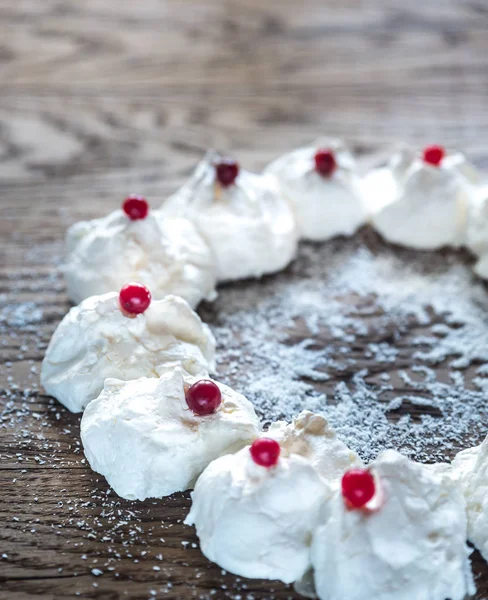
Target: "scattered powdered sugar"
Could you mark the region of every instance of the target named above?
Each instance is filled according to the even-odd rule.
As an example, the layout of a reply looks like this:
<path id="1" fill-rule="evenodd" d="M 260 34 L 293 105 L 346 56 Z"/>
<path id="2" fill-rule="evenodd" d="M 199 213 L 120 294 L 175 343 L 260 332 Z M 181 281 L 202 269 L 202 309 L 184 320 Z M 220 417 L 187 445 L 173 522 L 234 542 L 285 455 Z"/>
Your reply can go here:
<path id="1" fill-rule="evenodd" d="M 218 341 L 220 379 L 229 382 L 251 399 L 266 423 L 280 418 L 289 419 L 304 407 L 325 414 L 340 436 L 367 460 L 374 458 L 382 449 L 393 447 L 421 461 L 447 460 L 460 448 L 478 443 L 488 431 L 488 412 L 484 399 L 488 384 L 488 293 L 485 285 L 472 275 L 468 257 L 454 252 L 418 252 L 388 247 L 368 231 L 351 240 L 339 240 L 320 245 L 303 245 L 297 262 L 286 272 L 257 282 L 250 281 L 224 286 L 216 303 L 203 309 L 202 315 L 210 324 Z"/>
<path id="2" fill-rule="evenodd" d="M 32 302 L 26 302 L 22 304 L 7 304 L 0 313 L 0 323 L 3 325 L 14 329 L 19 328 L 24 328 L 30 325 L 42 322 L 43 314 L 42 309 Z M 5 300 L 5 295 L 3 299 Z"/>

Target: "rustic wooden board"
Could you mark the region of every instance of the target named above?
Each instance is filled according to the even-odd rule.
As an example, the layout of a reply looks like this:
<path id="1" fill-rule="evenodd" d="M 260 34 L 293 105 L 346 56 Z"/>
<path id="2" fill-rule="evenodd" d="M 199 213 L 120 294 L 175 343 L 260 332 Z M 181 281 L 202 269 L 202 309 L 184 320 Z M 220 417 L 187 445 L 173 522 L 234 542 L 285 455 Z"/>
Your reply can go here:
<path id="1" fill-rule="evenodd" d="M 0 597 L 8 600 L 63 598 L 157 598 L 296 598 L 292 590 L 276 583 L 242 580 L 222 573 L 202 557 L 191 529 L 179 524 L 189 506 L 188 494 L 158 502 L 128 503 L 106 495 L 106 485 L 85 465 L 79 443 L 79 418 L 69 414 L 37 389 L 39 366 L 50 334 L 69 307 L 60 279 L 54 276 L 66 226 L 81 218 L 99 216 L 114 208 L 128 191 L 136 190 L 157 201 L 180 184 L 207 145 L 234 151 L 247 167 L 257 168 L 282 151 L 323 133 L 344 136 L 359 150 L 378 149 L 400 138 L 418 143 L 438 141 L 463 147 L 478 166 L 488 169 L 488 35 L 488 8 L 482 0 L 439 0 L 432 2 L 388 0 L 313 0 L 266 3 L 256 0 L 177 0 L 124 3 L 113 1 L 26 0 L 16 3 L 0 2 L 0 300 L 2 313 L 0 349 Z M 488 571 L 479 556 L 475 555 L 480 600 L 488 598 Z M 400 356 L 402 369 L 409 361 L 408 344 Z M 299 341 L 305 334 L 298 326 L 289 339 Z M 366 234 L 365 243 L 375 246 L 377 239 Z M 205 316 L 211 320 L 213 308 L 204 307 Z M 104 572 L 100 577 L 91 572 L 98 567 Z"/>

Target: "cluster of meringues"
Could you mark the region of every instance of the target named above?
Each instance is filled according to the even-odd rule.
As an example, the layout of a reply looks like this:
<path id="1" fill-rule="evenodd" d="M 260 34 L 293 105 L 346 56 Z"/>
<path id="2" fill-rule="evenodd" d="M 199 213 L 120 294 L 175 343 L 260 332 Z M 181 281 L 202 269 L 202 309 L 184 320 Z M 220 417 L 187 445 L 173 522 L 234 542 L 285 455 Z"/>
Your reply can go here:
<path id="1" fill-rule="evenodd" d="M 284 269 L 295 255 L 299 238 L 318 241 L 352 233 L 369 222 L 389 241 L 420 249 L 467 245 L 479 258 L 475 271 L 488 276 L 488 199 L 463 155 L 432 146 L 419 153 L 400 150 L 387 165 L 361 176 L 353 156 L 340 141 L 327 139 L 278 158 L 260 176 L 240 170 L 237 163 L 209 152 L 186 184 L 155 211 L 138 195 L 127 198 L 121 209 L 103 218 L 74 225 L 68 232 L 64 271 L 71 300 L 82 303 L 71 309 L 55 331 L 42 366 L 41 380 L 46 390 L 73 412 L 83 412 L 81 432 L 86 458 L 120 496 L 130 499 L 158 498 L 194 487 L 192 508 L 186 522 L 195 525 L 203 553 L 226 570 L 245 577 L 276 579 L 289 583 L 310 579 L 322 600 L 460 600 L 474 592 L 467 538 L 488 558 L 488 442 L 460 453 L 451 465 L 422 466 L 390 449 L 367 466 L 334 434 L 323 417 L 304 411 L 290 423 L 277 422 L 264 431 L 251 403 L 238 392 L 208 377 L 215 369 L 215 339 L 193 309 L 203 299 L 215 299 L 217 282 L 260 276 Z"/>

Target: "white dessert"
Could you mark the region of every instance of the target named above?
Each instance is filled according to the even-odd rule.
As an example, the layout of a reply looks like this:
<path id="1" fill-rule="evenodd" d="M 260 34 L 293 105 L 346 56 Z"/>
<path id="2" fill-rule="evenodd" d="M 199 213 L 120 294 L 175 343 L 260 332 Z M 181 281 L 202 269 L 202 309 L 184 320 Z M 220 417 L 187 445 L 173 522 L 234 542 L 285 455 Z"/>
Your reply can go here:
<path id="1" fill-rule="evenodd" d="M 474 265 L 473 270 L 478 276 L 484 279 L 488 279 L 488 253 L 483 255 L 482 255 Z"/>
<path id="2" fill-rule="evenodd" d="M 277 440 L 280 444 L 282 451 L 282 456 L 297 454 L 307 458 L 324 480 L 334 489 L 338 489 L 343 474 L 349 469 L 362 466 L 362 462 L 358 455 L 347 447 L 342 441 L 337 438 L 335 431 L 330 428 L 326 419 L 305 409 L 290 424 L 280 421 L 272 424 L 264 436 Z"/>
<path id="3" fill-rule="evenodd" d="M 488 438 L 486 438 L 481 445 L 459 452 L 452 463 L 453 475 L 460 485 L 465 496 L 468 522 L 468 538 L 476 547 L 488 562 Z"/>
<path id="4" fill-rule="evenodd" d="M 467 247 L 479 258 L 473 268 L 475 273 L 484 279 L 488 279 L 488 186 L 485 185 L 479 189 L 476 195 L 470 205 L 468 215 L 467 240 Z"/>
<path id="5" fill-rule="evenodd" d="M 171 219 L 157 211 L 150 211 L 145 219 L 132 220 L 120 209 L 103 218 L 77 223 L 70 228 L 67 235 L 67 258 L 63 268 L 70 299 L 77 303 L 88 297 L 118 290 L 129 281 L 137 281 L 150 289 L 154 298 L 159 299 L 169 294 L 181 296 L 194 308 L 202 299 L 215 299 L 216 274 L 214 262 L 209 248 L 192 224 L 184 219 Z"/>
<path id="6" fill-rule="evenodd" d="M 351 235 L 360 227 L 366 223 L 368 217 L 367 209 L 362 196 L 361 183 L 354 157 L 339 139 L 319 139 L 312 145 L 300 148 L 284 155 L 275 160 L 264 171 L 276 177 L 283 192 L 292 204 L 297 221 L 300 236 L 305 239 L 317 241 L 325 240 L 340 235 Z M 323 176 L 315 168 L 315 154 L 320 148 L 330 149 L 335 157 L 336 167 L 331 176 Z"/>
<path id="7" fill-rule="evenodd" d="M 476 194 L 470 203 L 468 215 L 467 240 L 467 246 L 477 257 L 488 253 L 488 184 L 479 188 Z"/>
<path id="8" fill-rule="evenodd" d="M 297 233 L 292 211 L 281 194 L 273 178 L 241 170 L 233 184 L 224 187 L 217 181 L 215 165 L 223 158 L 210 151 L 200 163 L 187 183 L 164 203 L 162 209 L 165 214 L 182 216 L 192 220 L 212 250 L 216 261 L 218 280 L 222 281 L 256 277 L 282 270 L 294 259 L 297 248 Z"/>
<path id="9" fill-rule="evenodd" d="M 222 403 L 216 412 L 206 416 L 195 415 L 188 407 L 184 390 L 198 380 L 177 367 L 170 372 L 163 374 L 161 378 L 143 378 L 127 382 L 110 379 L 106 381 L 104 389 L 98 398 L 89 404 L 83 415 L 81 423 L 81 435 L 85 453 L 92 469 L 104 476 L 109 484 L 119 496 L 129 499 L 159 498 L 194 487 L 197 478 L 210 462 L 225 454 L 234 452 L 253 441 L 259 433 L 260 424 L 252 405 L 248 400 L 225 385 L 217 383 L 222 393 Z"/>
<path id="10" fill-rule="evenodd" d="M 57 327 L 49 344 L 41 369 L 41 382 L 46 391 L 73 412 L 80 412 L 95 398 L 99 395 L 107 378 L 129 380 L 141 377 L 158 377 L 165 371 L 179 365 L 191 375 L 205 375 L 215 370 L 215 339 L 207 326 L 182 298 L 167 295 L 163 300 L 153 300 L 145 313 L 129 316 L 121 310 L 118 293 L 112 292 L 104 295 L 90 297 L 77 306 L 72 308 Z"/>
<path id="11" fill-rule="evenodd" d="M 447 153 L 438 166 L 428 164 L 424 159 L 408 150 L 402 150 L 394 156 L 387 167 L 373 171 L 365 178 L 364 189 L 372 214 L 372 224 L 383 237 L 390 242 L 413 248 L 429 250 L 447 246 L 458 247 L 465 243 L 468 208 L 475 194 L 474 182 L 476 177 L 474 171 L 461 153 Z"/>
<path id="12" fill-rule="evenodd" d="M 277 465 L 271 468 L 265 468 L 254 463 L 248 447 L 233 455 L 224 456 L 211 463 L 199 478 L 192 494 L 192 507 L 185 524 L 195 525 L 203 554 L 224 569 L 238 575 L 251 578 L 275 579 L 290 583 L 301 578 L 310 567 L 310 545 L 313 532 L 317 524 L 321 505 L 330 496 L 330 490 L 311 463 L 304 457 L 294 454 L 280 457 Z"/>
<path id="13" fill-rule="evenodd" d="M 466 520 L 464 500 L 459 489 L 451 479 L 435 473 L 393 451 L 386 451 L 370 465 L 382 499 L 375 511 L 347 508 L 340 492 L 328 503 L 324 512 L 324 523 L 315 532 L 312 549 L 312 560 L 315 571 L 315 583 L 318 596 L 323 600 L 455 600 L 463 600 L 467 594 L 475 593 L 468 558 L 470 552 L 466 544 Z"/>

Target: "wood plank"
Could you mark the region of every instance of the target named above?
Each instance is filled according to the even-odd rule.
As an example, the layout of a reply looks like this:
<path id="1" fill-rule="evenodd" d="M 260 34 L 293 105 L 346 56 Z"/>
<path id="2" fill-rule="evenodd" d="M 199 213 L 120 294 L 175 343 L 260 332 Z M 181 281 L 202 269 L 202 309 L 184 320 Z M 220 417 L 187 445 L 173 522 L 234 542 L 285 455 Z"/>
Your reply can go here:
<path id="1" fill-rule="evenodd" d="M 77 3 L 60 0 L 27 1 L 0 4 L 0 340 L 0 598 L 7 600 L 93 598 L 183 598 L 251 600 L 298 598 L 292 589 L 277 583 L 246 580 L 225 574 L 201 556 L 193 530 L 180 524 L 189 507 L 188 493 L 163 500 L 133 503 L 118 499 L 85 463 L 79 441 L 79 417 L 70 414 L 39 390 L 39 366 L 52 331 L 70 306 L 57 270 L 63 255 L 63 232 L 76 220 L 99 216 L 116 207 L 128 191 L 140 191 L 157 205 L 183 181 L 205 149 L 211 145 L 235 154 L 246 167 L 258 169 L 279 153 L 323 134 L 343 136 L 361 153 L 384 148 L 400 139 L 419 144 L 436 141 L 463 148 L 478 166 L 488 171 L 488 107 L 488 10 L 482 1 L 437 0 L 432 2 L 389 0 L 305 0 L 263 4 L 257 0 L 148 0 L 138 3 L 92 0 Z M 366 354 L 370 343 L 385 340 L 380 313 L 364 313 L 364 298 L 341 298 L 357 308 L 370 333 L 352 348 L 351 357 L 370 371 L 370 385 L 376 385 L 375 360 Z M 412 391 L 397 374 L 415 366 L 413 340 L 425 330 L 413 321 L 394 344 L 398 354 L 391 368 L 393 389 L 384 400 Z M 219 313 L 236 290 L 244 293 L 257 284 L 245 283 L 223 289 L 217 307 L 202 306 L 204 319 L 217 327 Z M 479 590 L 477 600 L 488 599 L 488 570 L 478 554 L 473 555 Z M 330 380 L 312 384 L 331 397 L 337 383 L 352 377 L 354 369 L 330 373 Z M 435 409 L 405 404 L 390 418 L 436 416 Z M 300 323 L 285 332 L 288 344 L 295 345 L 311 334 Z M 363 231 L 362 243 L 378 253 L 384 247 L 375 236 Z M 322 347 L 334 344 L 329 331 L 320 331 L 313 342 Z M 476 375 L 476 364 L 463 371 L 469 390 Z M 435 367 L 440 381 L 449 376 L 446 363 Z M 277 278 L 276 285 L 298 276 L 293 270 Z M 232 384 L 234 375 L 222 365 L 222 376 Z M 263 293 L 272 294 L 275 284 L 264 281 Z M 482 432 L 473 431 L 471 442 Z"/>
<path id="2" fill-rule="evenodd" d="M 410 9 L 400 2 L 352 3 L 347 7 L 315 1 L 298 6 L 290 1 L 280 4 L 280 10 L 264 9 L 258 2 L 188 2 L 179 10 L 180 3 L 173 1 L 158 10 L 145 7 L 148 12 L 126 14 L 107 9 L 102 2 L 84 3 L 60 13 L 56 11 L 57 4 L 46 3 L 47 11 L 34 17 L 27 26 L 16 29 L 19 13 L 5 10 L 0 24 L 5 56 L 0 73 L 7 87 L 47 92 L 52 89 L 81 90 L 92 87 L 99 93 L 105 90 L 160 92 L 164 86 L 207 89 L 219 86 L 244 90 L 282 84 L 288 91 L 305 84 L 311 88 L 318 82 L 356 86 L 374 89 L 375 85 L 387 84 L 401 93 L 415 86 L 449 85 L 456 73 L 474 86 L 486 72 L 486 15 L 480 14 L 479 6 L 468 3 L 440 2 L 428 12 L 416 4 Z"/>

